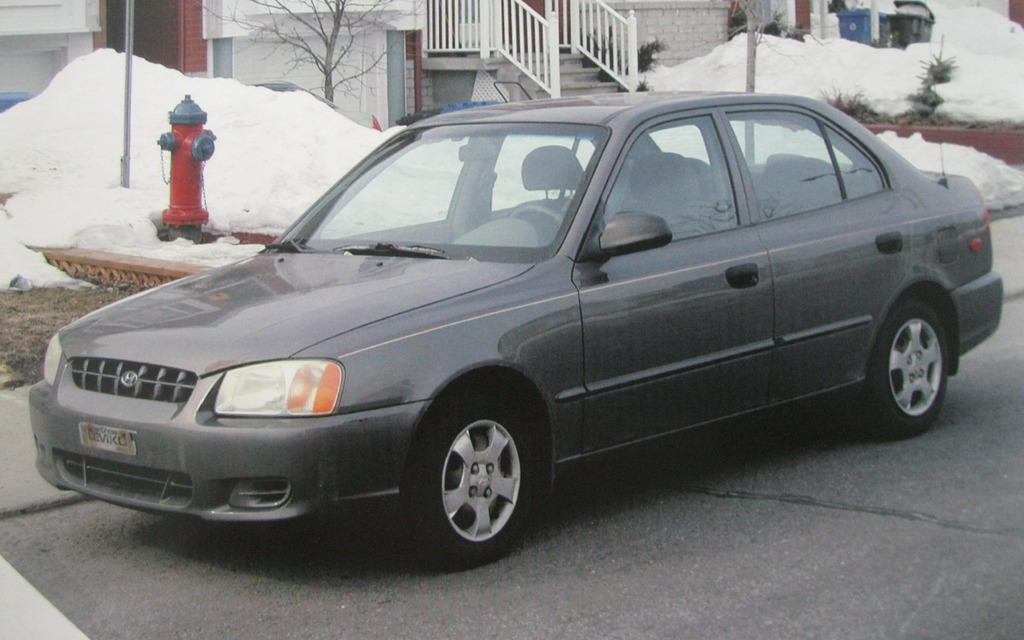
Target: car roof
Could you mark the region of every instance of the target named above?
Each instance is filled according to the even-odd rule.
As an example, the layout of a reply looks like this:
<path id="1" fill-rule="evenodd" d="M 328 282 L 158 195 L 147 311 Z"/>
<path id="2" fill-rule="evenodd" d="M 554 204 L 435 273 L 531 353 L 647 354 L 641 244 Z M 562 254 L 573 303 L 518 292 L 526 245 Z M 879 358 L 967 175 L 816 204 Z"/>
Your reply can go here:
<path id="1" fill-rule="evenodd" d="M 514 122 L 567 123 L 606 125 L 616 121 L 638 121 L 662 114 L 685 109 L 696 109 L 735 105 L 740 106 L 783 105 L 804 107 L 821 112 L 823 104 L 819 101 L 797 96 L 741 93 L 673 93 L 639 92 L 528 101 L 477 107 L 434 116 L 413 124 L 409 128 L 417 128 L 456 124 Z"/>

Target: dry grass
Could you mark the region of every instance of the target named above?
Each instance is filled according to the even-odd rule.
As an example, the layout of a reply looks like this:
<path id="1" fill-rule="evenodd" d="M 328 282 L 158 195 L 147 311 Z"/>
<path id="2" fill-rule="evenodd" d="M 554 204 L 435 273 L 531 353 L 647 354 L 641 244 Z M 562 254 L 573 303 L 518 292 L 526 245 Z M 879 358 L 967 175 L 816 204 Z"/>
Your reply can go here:
<path id="1" fill-rule="evenodd" d="M 11 388 L 27 384 L 32 384 L 42 378 L 42 363 L 46 347 L 53 334 L 60 328 L 95 309 L 118 300 L 126 296 L 125 292 L 101 289 L 77 290 L 38 288 L 26 292 L 0 291 L 0 388 Z"/>

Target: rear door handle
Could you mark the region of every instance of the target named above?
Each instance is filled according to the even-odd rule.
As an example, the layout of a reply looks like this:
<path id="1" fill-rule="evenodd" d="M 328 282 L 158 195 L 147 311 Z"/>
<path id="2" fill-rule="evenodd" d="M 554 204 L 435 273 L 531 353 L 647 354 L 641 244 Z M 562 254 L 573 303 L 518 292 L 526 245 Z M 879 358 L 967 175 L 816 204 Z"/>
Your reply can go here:
<path id="1" fill-rule="evenodd" d="M 747 263 L 731 267 L 726 270 L 726 279 L 730 286 L 734 288 L 749 288 L 757 285 L 759 281 L 759 269 L 757 264 L 753 263 Z"/>
<path id="2" fill-rule="evenodd" d="M 903 248 L 903 237 L 901 233 L 897 232 L 889 232 L 877 236 L 875 242 L 877 249 L 884 254 L 893 254 L 901 252 Z"/>

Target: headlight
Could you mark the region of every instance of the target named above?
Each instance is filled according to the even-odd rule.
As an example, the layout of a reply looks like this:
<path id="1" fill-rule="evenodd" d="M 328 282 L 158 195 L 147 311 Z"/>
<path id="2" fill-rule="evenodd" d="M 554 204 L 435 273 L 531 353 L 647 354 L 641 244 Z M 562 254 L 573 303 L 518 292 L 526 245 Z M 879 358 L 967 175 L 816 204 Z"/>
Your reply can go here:
<path id="1" fill-rule="evenodd" d="M 63 354 L 62 347 L 59 340 L 59 336 L 56 333 L 50 340 L 46 350 L 43 366 L 43 373 L 45 381 L 52 386 L 55 382 L 59 366 L 63 358 Z"/>
<path id="2" fill-rule="evenodd" d="M 215 404 L 215 412 L 220 415 L 237 416 L 310 416 L 330 414 L 337 408 L 344 382 L 344 372 L 340 365 L 332 361 L 316 360 L 287 360 L 269 362 L 232 369 L 225 373 L 218 392 Z"/>

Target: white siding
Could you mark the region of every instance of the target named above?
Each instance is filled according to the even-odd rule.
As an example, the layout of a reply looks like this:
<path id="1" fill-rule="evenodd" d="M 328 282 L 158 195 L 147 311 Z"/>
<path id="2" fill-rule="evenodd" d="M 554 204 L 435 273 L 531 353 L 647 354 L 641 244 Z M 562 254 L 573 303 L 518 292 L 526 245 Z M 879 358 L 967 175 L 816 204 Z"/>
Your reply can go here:
<path id="1" fill-rule="evenodd" d="M 294 65 L 292 50 L 286 46 L 258 42 L 248 37 L 233 38 L 233 77 L 241 82 L 248 84 L 281 80 L 289 81 L 322 97 L 322 77 L 313 65 Z M 384 31 L 375 31 L 359 35 L 355 48 L 361 52 L 353 55 L 352 65 L 361 70 L 366 69 L 377 57 L 381 58 L 375 67 L 360 78 L 349 82 L 347 86 L 335 88 L 334 102 L 343 109 L 365 111 L 375 115 L 381 123 L 387 122 L 386 59 L 382 57 L 386 46 L 386 36 Z"/>
<path id="2" fill-rule="evenodd" d="M 98 0 L 0 0 L 0 91 L 25 91 L 37 94 L 46 87 L 55 74 L 72 60 L 93 50 L 92 32 L 99 30 Z"/>
<path id="3" fill-rule="evenodd" d="M 0 0 L 0 36 L 66 33 L 77 33 L 97 31 L 99 27 L 98 0 Z"/>

